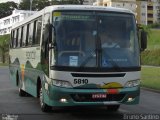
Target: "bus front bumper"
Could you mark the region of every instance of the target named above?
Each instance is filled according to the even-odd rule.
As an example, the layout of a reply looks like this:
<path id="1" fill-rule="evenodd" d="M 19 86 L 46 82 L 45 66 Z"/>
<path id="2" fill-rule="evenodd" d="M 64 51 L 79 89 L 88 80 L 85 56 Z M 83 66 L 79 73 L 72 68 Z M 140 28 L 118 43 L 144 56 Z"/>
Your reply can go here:
<path id="1" fill-rule="evenodd" d="M 113 105 L 126 104 L 130 105 L 137 104 L 139 103 L 140 87 L 139 86 L 130 88 L 114 89 L 81 89 L 63 88 L 54 86 L 50 86 L 48 90 L 43 90 L 44 96 L 44 102 L 50 106 L 60 107 L 61 106 L 94 106 Z M 94 94 L 102 94 L 102 95 L 106 94 L 106 98 L 99 98 L 93 99 L 92 96 Z"/>

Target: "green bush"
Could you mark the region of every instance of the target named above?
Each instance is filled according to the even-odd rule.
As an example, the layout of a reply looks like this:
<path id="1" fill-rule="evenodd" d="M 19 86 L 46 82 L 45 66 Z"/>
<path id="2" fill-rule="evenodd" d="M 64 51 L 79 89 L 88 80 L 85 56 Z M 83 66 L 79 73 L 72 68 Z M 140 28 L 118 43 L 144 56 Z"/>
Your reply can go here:
<path id="1" fill-rule="evenodd" d="M 147 65 L 160 66 L 160 49 L 156 49 L 152 50 L 147 50 L 141 53 L 141 61 L 142 65 Z"/>

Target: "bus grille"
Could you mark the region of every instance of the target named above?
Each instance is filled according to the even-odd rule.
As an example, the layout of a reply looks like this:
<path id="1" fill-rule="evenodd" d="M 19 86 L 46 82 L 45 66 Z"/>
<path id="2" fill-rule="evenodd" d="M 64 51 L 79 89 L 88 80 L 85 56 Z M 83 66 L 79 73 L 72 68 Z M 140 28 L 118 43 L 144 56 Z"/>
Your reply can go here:
<path id="1" fill-rule="evenodd" d="M 125 94 L 107 94 L 107 97 L 106 98 L 102 98 L 94 99 L 92 98 L 92 94 L 71 94 L 72 99 L 77 102 L 103 102 L 107 101 L 105 102 L 110 101 L 121 101 L 125 96 Z"/>

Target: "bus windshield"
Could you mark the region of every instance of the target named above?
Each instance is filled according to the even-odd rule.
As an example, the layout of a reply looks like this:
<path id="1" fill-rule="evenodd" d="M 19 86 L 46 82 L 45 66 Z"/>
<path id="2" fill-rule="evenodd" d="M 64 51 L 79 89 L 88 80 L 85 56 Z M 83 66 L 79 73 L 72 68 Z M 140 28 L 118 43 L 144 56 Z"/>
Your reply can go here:
<path id="1" fill-rule="evenodd" d="M 55 28 L 55 38 L 56 46 L 55 53 L 54 57 L 55 61 L 54 65 L 58 66 L 75 67 L 96 67 L 103 68 L 124 67 L 137 67 L 140 65 L 139 60 L 139 49 L 138 40 L 134 15 L 125 13 L 120 13 L 98 12 L 85 12 L 63 11 L 59 12 L 55 11 L 57 12 L 53 12 L 53 24 Z"/>

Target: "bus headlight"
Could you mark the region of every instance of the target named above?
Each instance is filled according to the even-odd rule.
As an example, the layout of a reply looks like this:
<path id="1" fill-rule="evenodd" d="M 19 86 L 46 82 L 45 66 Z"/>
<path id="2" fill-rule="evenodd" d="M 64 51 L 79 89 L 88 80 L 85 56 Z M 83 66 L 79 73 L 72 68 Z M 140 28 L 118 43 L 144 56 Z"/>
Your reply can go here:
<path id="1" fill-rule="evenodd" d="M 134 80 L 128 81 L 125 85 L 125 87 L 134 87 L 139 85 L 140 84 L 140 80 L 138 79 L 139 80 Z"/>
<path id="2" fill-rule="evenodd" d="M 70 82 L 62 80 L 58 80 L 52 79 L 52 84 L 56 86 L 61 87 L 71 88 L 72 86 Z"/>

